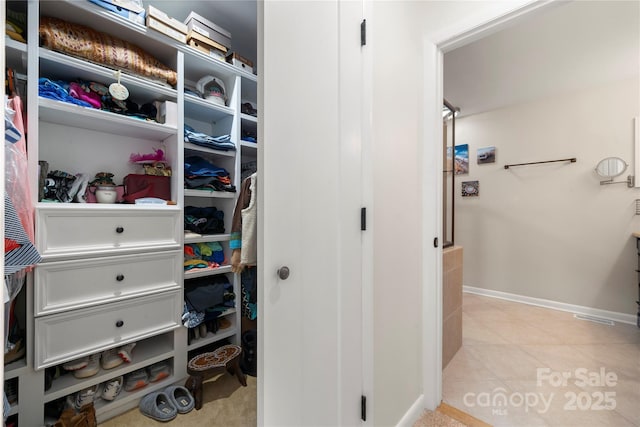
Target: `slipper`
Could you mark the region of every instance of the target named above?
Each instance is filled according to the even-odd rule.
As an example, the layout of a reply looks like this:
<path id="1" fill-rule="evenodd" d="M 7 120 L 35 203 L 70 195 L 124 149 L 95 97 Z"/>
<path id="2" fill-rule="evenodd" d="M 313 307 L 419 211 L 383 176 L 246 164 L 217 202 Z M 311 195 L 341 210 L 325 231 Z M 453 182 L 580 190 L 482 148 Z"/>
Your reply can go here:
<path id="1" fill-rule="evenodd" d="M 139 405 L 140 412 L 146 416 L 161 422 L 165 422 L 173 420 L 177 415 L 177 409 L 171 402 L 168 395 L 163 392 L 156 392 L 148 394 L 141 399 Z"/>
<path id="2" fill-rule="evenodd" d="M 167 395 L 172 403 L 177 409 L 178 413 L 184 414 L 190 412 L 194 408 L 195 404 L 194 399 L 188 390 L 188 389 L 182 386 L 169 386 L 163 391 Z"/>

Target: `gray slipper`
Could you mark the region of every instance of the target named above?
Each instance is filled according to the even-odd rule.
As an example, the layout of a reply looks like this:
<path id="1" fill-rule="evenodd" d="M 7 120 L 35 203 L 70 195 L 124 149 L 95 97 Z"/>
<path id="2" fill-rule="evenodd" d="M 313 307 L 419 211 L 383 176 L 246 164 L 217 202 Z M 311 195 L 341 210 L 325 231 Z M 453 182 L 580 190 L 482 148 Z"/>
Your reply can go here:
<path id="1" fill-rule="evenodd" d="M 172 403 L 177 409 L 178 413 L 184 414 L 190 412 L 194 408 L 195 404 L 194 398 L 186 388 L 182 386 L 169 386 L 163 391 L 169 398 Z"/>
<path id="2" fill-rule="evenodd" d="M 139 405 L 140 412 L 149 417 L 158 421 L 165 422 L 172 420 L 177 416 L 177 410 L 171 401 L 168 395 L 161 391 L 162 392 L 157 392 L 148 394 L 141 399 Z"/>

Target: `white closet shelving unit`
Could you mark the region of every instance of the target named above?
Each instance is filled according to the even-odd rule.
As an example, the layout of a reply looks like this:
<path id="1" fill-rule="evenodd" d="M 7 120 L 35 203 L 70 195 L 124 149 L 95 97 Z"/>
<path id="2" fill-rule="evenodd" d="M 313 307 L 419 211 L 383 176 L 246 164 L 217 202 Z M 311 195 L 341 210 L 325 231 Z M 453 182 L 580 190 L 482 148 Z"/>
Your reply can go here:
<path id="1" fill-rule="evenodd" d="M 184 157 L 197 154 L 230 171 L 233 186 L 240 190 L 241 165 L 246 155 L 255 158 L 256 148 L 241 142 L 241 131 L 246 122 L 257 127 L 257 119 L 240 114 L 242 99 L 256 100 L 257 76 L 201 53 L 162 34 L 118 16 L 85 0 L 44 1 L 28 0 L 28 44 L 6 41 L 6 62 L 27 75 L 29 169 L 36 212 L 36 245 L 44 259 L 30 278 L 26 291 L 25 318 L 27 341 L 27 357 L 5 367 L 5 381 L 13 381 L 18 389 L 18 403 L 10 411 L 22 426 L 45 425 L 45 405 L 111 379 L 160 362 L 168 362 L 173 371 L 170 377 L 140 389 L 121 393 L 115 401 L 96 400 L 95 405 L 99 423 L 136 406 L 140 398 L 153 391 L 185 380 L 189 353 L 224 339 L 239 343 L 241 295 L 238 276 L 231 272 L 231 266 L 183 272 L 183 244 L 216 241 L 224 247 L 226 261 L 230 260 L 229 237 L 237 193 L 184 190 Z M 130 99 L 139 104 L 155 101 L 176 102 L 178 117 L 175 125 L 157 123 L 38 97 L 38 78 L 69 80 L 80 79 L 110 84 L 115 81 L 114 69 L 38 47 L 39 16 L 51 16 L 81 24 L 134 43 L 177 72 L 178 82 L 175 88 L 122 72 L 121 82 L 130 90 Z M 51 170 L 88 174 L 90 178 L 102 171 L 112 172 L 118 185 L 128 173 L 142 173 L 140 166 L 128 162 L 131 153 L 149 153 L 158 148 L 163 148 L 172 170 L 171 195 L 176 204 L 165 206 L 38 203 L 38 161 L 47 161 Z M 192 278 L 220 274 L 227 275 L 234 288 L 236 305 L 224 313 L 232 326 L 190 342 L 181 321 L 185 284 Z M 45 370 L 76 358 L 113 348 L 136 341 L 132 362 L 81 380 L 69 374 L 54 380 L 49 390 L 44 389 Z M 185 206 L 214 206 L 224 212 L 225 233 L 184 238 L 183 216 Z M 229 100 L 225 107 L 184 93 L 184 86 L 206 75 L 213 75 L 224 80 Z M 213 150 L 184 142 L 183 124 L 212 135 L 231 134 L 236 151 Z M 20 403 L 28 402 L 27 411 Z"/>

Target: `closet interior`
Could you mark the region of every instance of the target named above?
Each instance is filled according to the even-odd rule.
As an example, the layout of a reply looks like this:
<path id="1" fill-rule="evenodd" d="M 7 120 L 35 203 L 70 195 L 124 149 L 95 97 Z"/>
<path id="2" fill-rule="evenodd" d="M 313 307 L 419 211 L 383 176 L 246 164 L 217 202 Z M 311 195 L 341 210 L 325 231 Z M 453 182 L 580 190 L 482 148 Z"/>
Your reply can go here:
<path id="1" fill-rule="evenodd" d="M 5 76 L 5 104 L 11 107 L 22 101 L 23 130 L 18 129 L 25 147 L 7 142 L 13 129 L 5 122 L 5 157 L 18 172 L 15 184 L 8 174 L 4 186 L 27 236 L 16 242 L 33 257 L 15 273 L 5 269 L 5 283 L 12 288 L 5 306 L 5 425 L 54 425 L 64 405 L 92 402 L 98 423 L 136 407 L 142 397 L 173 384 L 185 385 L 188 360 L 229 343 L 243 348 L 240 364 L 246 374 L 255 376 L 256 312 L 255 299 L 258 288 L 252 251 L 257 167 L 257 77 L 255 28 L 238 29 L 236 22 L 226 21 L 234 2 L 198 2 L 119 0 L 6 1 Z M 236 7 L 255 12 L 255 3 L 242 1 Z M 121 390 L 114 396 L 105 391 L 118 381 Z M 5 226 L 5 264 L 8 256 L 7 238 L 10 232 Z M 227 8 L 216 14 L 216 3 Z"/>

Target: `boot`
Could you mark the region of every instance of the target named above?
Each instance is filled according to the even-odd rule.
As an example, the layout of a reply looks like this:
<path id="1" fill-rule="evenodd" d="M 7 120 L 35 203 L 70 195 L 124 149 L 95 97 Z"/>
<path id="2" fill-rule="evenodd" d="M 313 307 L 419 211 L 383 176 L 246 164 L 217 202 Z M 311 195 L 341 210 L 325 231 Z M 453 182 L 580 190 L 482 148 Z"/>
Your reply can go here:
<path id="1" fill-rule="evenodd" d="M 242 342 L 243 356 L 240 362 L 241 368 L 245 374 L 256 377 L 257 373 L 257 364 L 256 351 L 257 339 L 255 330 L 246 330 L 242 335 Z"/>

